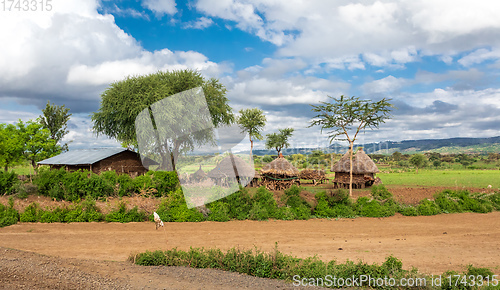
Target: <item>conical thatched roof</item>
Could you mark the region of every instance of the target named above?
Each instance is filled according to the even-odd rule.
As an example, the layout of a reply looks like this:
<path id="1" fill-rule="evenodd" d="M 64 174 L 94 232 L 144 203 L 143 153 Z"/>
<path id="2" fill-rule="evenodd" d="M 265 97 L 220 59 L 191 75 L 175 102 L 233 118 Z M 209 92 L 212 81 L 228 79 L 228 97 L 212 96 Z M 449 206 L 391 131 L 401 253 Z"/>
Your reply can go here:
<path id="1" fill-rule="evenodd" d="M 199 168 L 194 174 L 193 172 L 192 178 L 194 178 L 196 180 L 200 180 L 204 179 L 207 175 L 201 168 L 201 164 Z"/>
<path id="2" fill-rule="evenodd" d="M 261 169 L 261 173 L 264 174 L 268 174 L 284 176 L 298 176 L 299 174 L 299 170 L 292 165 L 289 161 L 282 157 L 279 157 L 269 163 Z"/>
<path id="3" fill-rule="evenodd" d="M 235 176 L 235 172 L 231 156 L 232 155 L 236 166 L 237 173 L 239 177 L 253 177 L 255 169 L 252 165 L 245 161 L 241 158 L 235 155 L 231 154 L 227 156 L 212 170 L 206 175 L 211 178 L 223 178 Z"/>
<path id="4" fill-rule="evenodd" d="M 353 174 L 378 173 L 379 171 L 376 165 L 366 153 L 365 153 L 361 147 L 356 153 L 353 157 Z M 332 166 L 331 171 L 334 172 L 343 172 L 347 173 L 350 172 L 350 161 L 349 150 L 336 164 Z"/>

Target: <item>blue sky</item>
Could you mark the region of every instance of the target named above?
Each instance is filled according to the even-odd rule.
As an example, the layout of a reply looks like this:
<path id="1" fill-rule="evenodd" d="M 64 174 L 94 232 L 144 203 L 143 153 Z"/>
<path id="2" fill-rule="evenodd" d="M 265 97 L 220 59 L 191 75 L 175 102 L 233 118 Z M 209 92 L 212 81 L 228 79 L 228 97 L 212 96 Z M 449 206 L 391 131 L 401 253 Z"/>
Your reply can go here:
<path id="1" fill-rule="evenodd" d="M 363 132 L 359 142 L 432 138 L 467 137 L 500 136 L 500 19 L 497 14 L 500 9 L 499 1 L 420 0 L 340 1 L 235 0 L 207 1 L 143 0 L 137 1 L 53 0 L 51 11 L 0 11 L 0 122 L 12 123 L 37 117 L 48 100 L 59 105 L 65 104 L 73 114 L 65 141 L 72 141 L 70 148 L 117 146 L 115 141 L 93 135 L 89 114 L 98 109 L 101 94 L 109 84 L 130 75 L 147 74 L 157 71 L 189 68 L 199 70 L 207 77 L 217 77 L 228 89 L 227 96 L 235 112 L 243 108 L 258 107 L 266 112 L 268 123 L 264 133 L 270 133 L 290 126 L 296 129 L 291 145 L 313 147 L 327 145 L 327 137 L 319 133 L 319 128 L 307 128 L 312 115 L 309 105 L 328 100 L 328 96 L 353 95 L 372 100 L 391 98 L 397 107 L 392 118 L 378 130 Z M 255 148 L 263 148 L 263 142 L 258 142 Z"/>

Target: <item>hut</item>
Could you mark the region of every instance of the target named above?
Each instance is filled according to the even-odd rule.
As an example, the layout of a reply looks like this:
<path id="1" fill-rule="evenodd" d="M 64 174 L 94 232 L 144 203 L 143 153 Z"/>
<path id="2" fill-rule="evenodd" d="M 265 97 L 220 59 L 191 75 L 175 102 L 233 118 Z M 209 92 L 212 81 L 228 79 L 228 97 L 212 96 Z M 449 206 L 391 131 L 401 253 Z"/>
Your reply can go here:
<path id="1" fill-rule="evenodd" d="M 190 177 L 190 179 L 196 181 L 203 181 L 207 176 L 207 175 L 201 168 L 201 164 L 199 168 L 195 173 L 193 173 Z"/>
<path id="2" fill-rule="evenodd" d="M 243 185 L 248 184 L 252 179 L 254 175 L 255 170 L 253 166 L 241 158 L 233 154 L 230 154 L 220 161 L 215 168 L 208 172 L 207 176 L 213 180 L 217 185 L 222 186 L 228 185 L 231 180 L 232 179 L 236 178 L 237 181 Z"/>
<path id="3" fill-rule="evenodd" d="M 262 179 L 262 184 L 269 190 L 282 190 L 290 188 L 294 184 L 300 185 L 299 170 L 296 168 L 287 160 L 280 154 L 280 156 L 265 166 L 261 169 Z"/>
<path id="4" fill-rule="evenodd" d="M 353 175 L 353 180 L 352 184 L 353 188 L 364 188 L 372 185 L 375 180 L 375 174 L 379 172 L 379 170 L 376 165 L 366 153 L 360 148 L 353 157 L 352 171 Z M 349 188 L 350 178 L 350 157 L 348 151 L 336 164 L 332 166 L 331 171 L 335 173 L 334 188 Z"/>
<path id="5" fill-rule="evenodd" d="M 252 180 L 249 184 L 249 187 L 260 187 L 262 184 L 262 177 L 259 171 L 255 171 L 255 174 Z"/>
<path id="6" fill-rule="evenodd" d="M 64 167 L 69 171 L 75 171 L 80 169 L 84 170 L 88 170 L 98 174 L 104 171 L 109 171 L 114 170 L 118 173 L 126 173 L 133 177 L 144 174 L 149 170 L 142 165 L 140 154 L 124 148 L 98 148 L 96 149 L 85 149 L 68 151 L 42 161 L 38 162 L 39 165 L 48 165 L 53 169 L 58 169 Z M 152 160 L 146 159 L 148 162 L 155 163 Z"/>

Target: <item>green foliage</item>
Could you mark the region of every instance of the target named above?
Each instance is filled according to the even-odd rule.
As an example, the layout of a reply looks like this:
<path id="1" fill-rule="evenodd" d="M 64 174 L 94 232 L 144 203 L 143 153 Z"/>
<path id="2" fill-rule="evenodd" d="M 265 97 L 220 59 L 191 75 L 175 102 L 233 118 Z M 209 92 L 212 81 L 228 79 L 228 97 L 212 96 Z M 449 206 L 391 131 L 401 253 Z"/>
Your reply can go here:
<path id="1" fill-rule="evenodd" d="M 209 216 L 208 215 L 208 220 L 213 221 L 217 221 L 222 222 L 229 221 L 231 218 L 229 214 L 229 207 L 227 203 L 223 202 L 220 200 L 208 204 L 208 208 L 209 208 L 211 212 Z"/>
<path id="2" fill-rule="evenodd" d="M 67 129 L 67 123 L 71 115 L 69 112 L 70 109 L 65 107 L 64 105 L 60 106 L 53 104 L 52 106 L 48 100 L 46 107 L 42 110 L 43 114 L 39 116 L 38 121 L 44 128 L 49 130 L 51 139 L 55 140 L 56 144 L 60 142 L 65 135 L 69 132 Z M 62 147 L 64 151 L 68 150 L 67 144 L 63 144 Z"/>
<path id="3" fill-rule="evenodd" d="M 139 113 L 164 98 L 198 87 L 202 88 L 215 127 L 234 123 L 234 117 L 228 100 L 225 96 L 226 88 L 216 79 L 205 79 L 200 72 L 188 69 L 185 70 L 161 71 L 148 75 L 136 76 L 130 76 L 123 80 L 112 83 L 101 95 L 100 109 L 92 115 L 93 129 L 98 135 L 102 134 L 116 139 L 124 144 L 137 146 L 137 138 L 135 128 L 135 120 Z M 177 155 L 185 149 L 189 148 L 195 143 L 203 143 L 208 140 L 206 135 L 194 135 L 187 138 L 172 154 Z M 186 118 L 191 115 L 186 113 L 185 109 L 169 110 L 168 114 L 174 119 L 179 120 L 179 124 L 188 124 L 198 121 Z M 177 136 L 169 132 L 165 132 L 164 136 Z M 163 130 L 170 130 L 170 128 L 163 128 Z M 166 168 L 163 163 L 161 168 Z M 169 138 L 168 142 L 173 141 Z"/>
<path id="4" fill-rule="evenodd" d="M 409 161 L 412 165 L 416 167 L 416 173 L 418 173 L 418 169 L 423 167 L 426 165 L 427 161 L 426 157 L 422 154 L 414 154 L 409 160 Z"/>
<path id="5" fill-rule="evenodd" d="M 86 222 L 103 221 L 103 216 L 92 199 L 87 199 L 87 200 L 76 203 L 67 208 L 65 207 L 52 209 L 54 210 L 40 208 L 39 203 L 33 203 L 28 206 L 20 216 L 20 222 L 40 222 L 44 223 L 61 222 Z"/>
<path id="6" fill-rule="evenodd" d="M 158 251 L 141 253 L 129 258 L 139 265 L 148 266 L 187 266 L 195 268 L 212 268 L 260 277 L 286 280 L 294 283 L 296 275 L 319 281 L 327 276 L 345 279 L 365 275 L 375 279 L 394 278 L 397 282 L 403 278 L 414 278 L 418 277 L 416 270 L 411 271 L 403 270 L 402 261 L 390 255 L 382 265 L 371 264 L 360 262 L 356 263 L 349 261 L 343 264 L 338 264 L 334 261 L 324 262 L 315 256 L 303 259 L 290 256 L 279 252 L 277 246 L 272 253 L 265 253 L 256 249 L 253 251 L 249 250 L 245 251 L 233 248 L 225 252 L 218 249 L 204 249 L 192 248 L 188 251 L 179 250 L 175 248 L 164 252 Z M 383 289 L 382 286 L 376 289 Z M 325 284 L 320 286 L 329 286 Z"/>
<path id="7" fill-rule="evenodd" d="M 154 171 L 153 174 L 153 181 L 154 187 L 157 191 L 156 196 L 164 196 L 173 191 L 179 186 L 179 181 L 177 175 L 175 171 Z M 147 173 L 151 175 L 151 171 Z"/>
<path id="8" fill-rule="evenodd" d="M 15 125 L 11 124 L 6 124 L 2 123 L 0 126 L 0 165 L 4 166 L 4 171 L 7 171 L 10 166 L 15 165 L 21 162 L 24 158 L 23 154 L 25 146 L 24 139 L 22 133 Z"/>
<path id="9" fill-rule="evenodd" d="M 374 199 L 381 201 L 381 200 L 385 200 L 392 199 L 393 197 L 392 193 L 390 193 L 384 185 L 373 185 L 371 188 L 371 195 L 372 195 Z"/>
<path id="10" fill-rule="evenodd" d="M 0 171 L 0 195 L 4 195 L 13 193 L 14 191 L 14 186 L 19 182 L 18 179 L 17 174 L 13 172 L 14 171 L 8 172 Z"/>
<path id="11" fill-rule="evenodd" d="M 253 220 L 265 220 L 270 218 L 274 216 L 277 210 L 277 204 L 274 198 L 273 194 L 264 187 L 260 187 L 255 194 L 253 198 L 252 208 L 250 210 L 249 214 L 249 218 Z"/>
<path id="12" fill-rule="evenodd" d="M 248 133 L 250 138 L 251 146 L 251 153 L 252 155 L 253 144 L 253 140 L 263 140 L 261 133 L 264 128 L 267 121 L 263 111 L 257 108 L 253 108 L 251 109 L 242 109 L 239 111 L 240 115 L 237 119 L 237 123 L 238 123 L 243 133 Z"/>
<path id="13" fill-rule="evenodd" d="M 229 215 L 232 218 L 240 220 L 244 220 L 248 218 L 250 211 L 252 207 L 252 198 L 248 192 L 248 189 L 244 188 L 220 200 L 228 205 Z"/>
<path id="14" fill-rule="evenodd" d="M 266 137 L 266 143 L 265 145 L 266 149 L 276 149 L 278 154 L 282 151 L 283 148 L 287 148 L 291 145 L 288 143 L 289 137 L 290 139 L 294 131 L 294 129 L 292 128 L 287 128 L 283 129 L 279 129 L 279 133 L 275 133 L 267 134 Z"/>
<path id="15" fill-rule="evenodd" d="M 441 211 L 439 207 L 435 202 L 428 199 L 425 199 L 421 201 L 417 207 L 417 211 L 419 215 L 423 215 L 427 216 L 434 215 L 441 213 Z"/>
<path id="16" fill-rule="evenodd" d="M 370 201 L 368 197 L 360 197 L 353 206 L 353 208 L 360 216 L 371 217 L 385 217 L 394 215 L 396 211 L 397 207 L 393 201 L 384 203 L 374 199 Z"/>
<path id="17" fill-rule="evenodd" d="M 105 216 L 105 220 L 108 222 L 118 222 L 122 223 L 133 222 L 141 222 L 147 220 L 147 216 L 145 212 L 139 210 L 137 206 L 136 206 L 129 210 L 127 210 L 125 202 L 120 202 L 116 208 Z"/>
<path id="18" fill-rule="evenodd" d="M 185 201 L 184 196 L 180 188 L 173 192 L 162 201 L 159 207 L 156 211 L 164 222 L 193 222 L 204 221 L 205 219 L 202 213 L 198 212 L 195 208 L 188 209 Z M 149 219 L 152 220 L 152 214 Z"/>
<path id="19" fill-rule="evenodd" d="M 30 161 L 32 166 L 35 167 L 37 162 L 54 156 L 60 153 L 62 149 L 55 140 L 51 139 L 49 130 L 44 128 L 43 125 L 35 121 L 30 120 L 25 125 L 21 120 L 17 125 L 21 138 L 24 143 L 24 147 L 23 149 L 26 159 Z"/>
<path id="20" fill-rule="evenodd" d="M 416 208 L 412 206 L 404 206 L 406 207 L 401 208 L 399 212 L 403 215 L 406 216 L 418 216 L 418 212 Z"/>
<path id="21" fill-rule="evenodd" d="M 23 222 L 38 222 L 43 211 L 40 207 L 38 203 L 34 202 L 33 202 L 25 208 L 24 212 L 20 214 L 20 221 Z"/>
<path id="22" fill-rule="evenodd" d="M 14 202 L 13 200 L 11 196 L 11 198 L 9 198 L 9 205 L 7 206 L 2 205 L 4 204 L 0 204 L 0 228 L 3 227 L 12 225 L 17 223 L 18 222 L 20 217 L 18 212 L 13 208 Z"/>

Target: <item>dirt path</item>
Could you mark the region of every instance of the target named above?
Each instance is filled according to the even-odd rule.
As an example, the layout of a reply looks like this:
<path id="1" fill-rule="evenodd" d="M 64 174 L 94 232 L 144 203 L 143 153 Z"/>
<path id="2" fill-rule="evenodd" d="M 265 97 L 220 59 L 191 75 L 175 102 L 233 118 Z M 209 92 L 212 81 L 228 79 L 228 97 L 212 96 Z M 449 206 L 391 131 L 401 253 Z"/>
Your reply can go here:
<path id="1" fill-rule="evenodd" d="M 64 258 L 88 259 L 102 261 L 125 261 L 131 253 L 176 247 L 186 250 L 190 247 L 217 247 L 223 249 L 238 247 L 242 249 L 252 249 L 256 247 L 265 251 L 271 251 L 276 241 L 280 251 L 300 257 L 306 257 L 316 255 L 325 260 L 335 259 L 339 262 L 360 259 L 369 263 L 382 263 L 388 255 L 393 255 L 402 260 L 405 268 L 417 267 L 422 273 L 439 274 L 447 270 L 463 270 L 467 264 L 492 268 L 494 272 L 500 273 L 500 212 L 486 214 L 478 214 L 470 213 L 441 215 L 428 217 L 406 217 L 399 215 L 387 218 L 366 218 L 331 220 L 322 219 L 303 221 L 234 221 L 223 223 L 212 222 L 190 223 L 166 223 L 166 232 L 161 229 L 155 231 L 153 223 L 130 223 L 126 224 L 108 223 L 37 224 L 21 223 L 0 229 L 0 246 Z"/>

